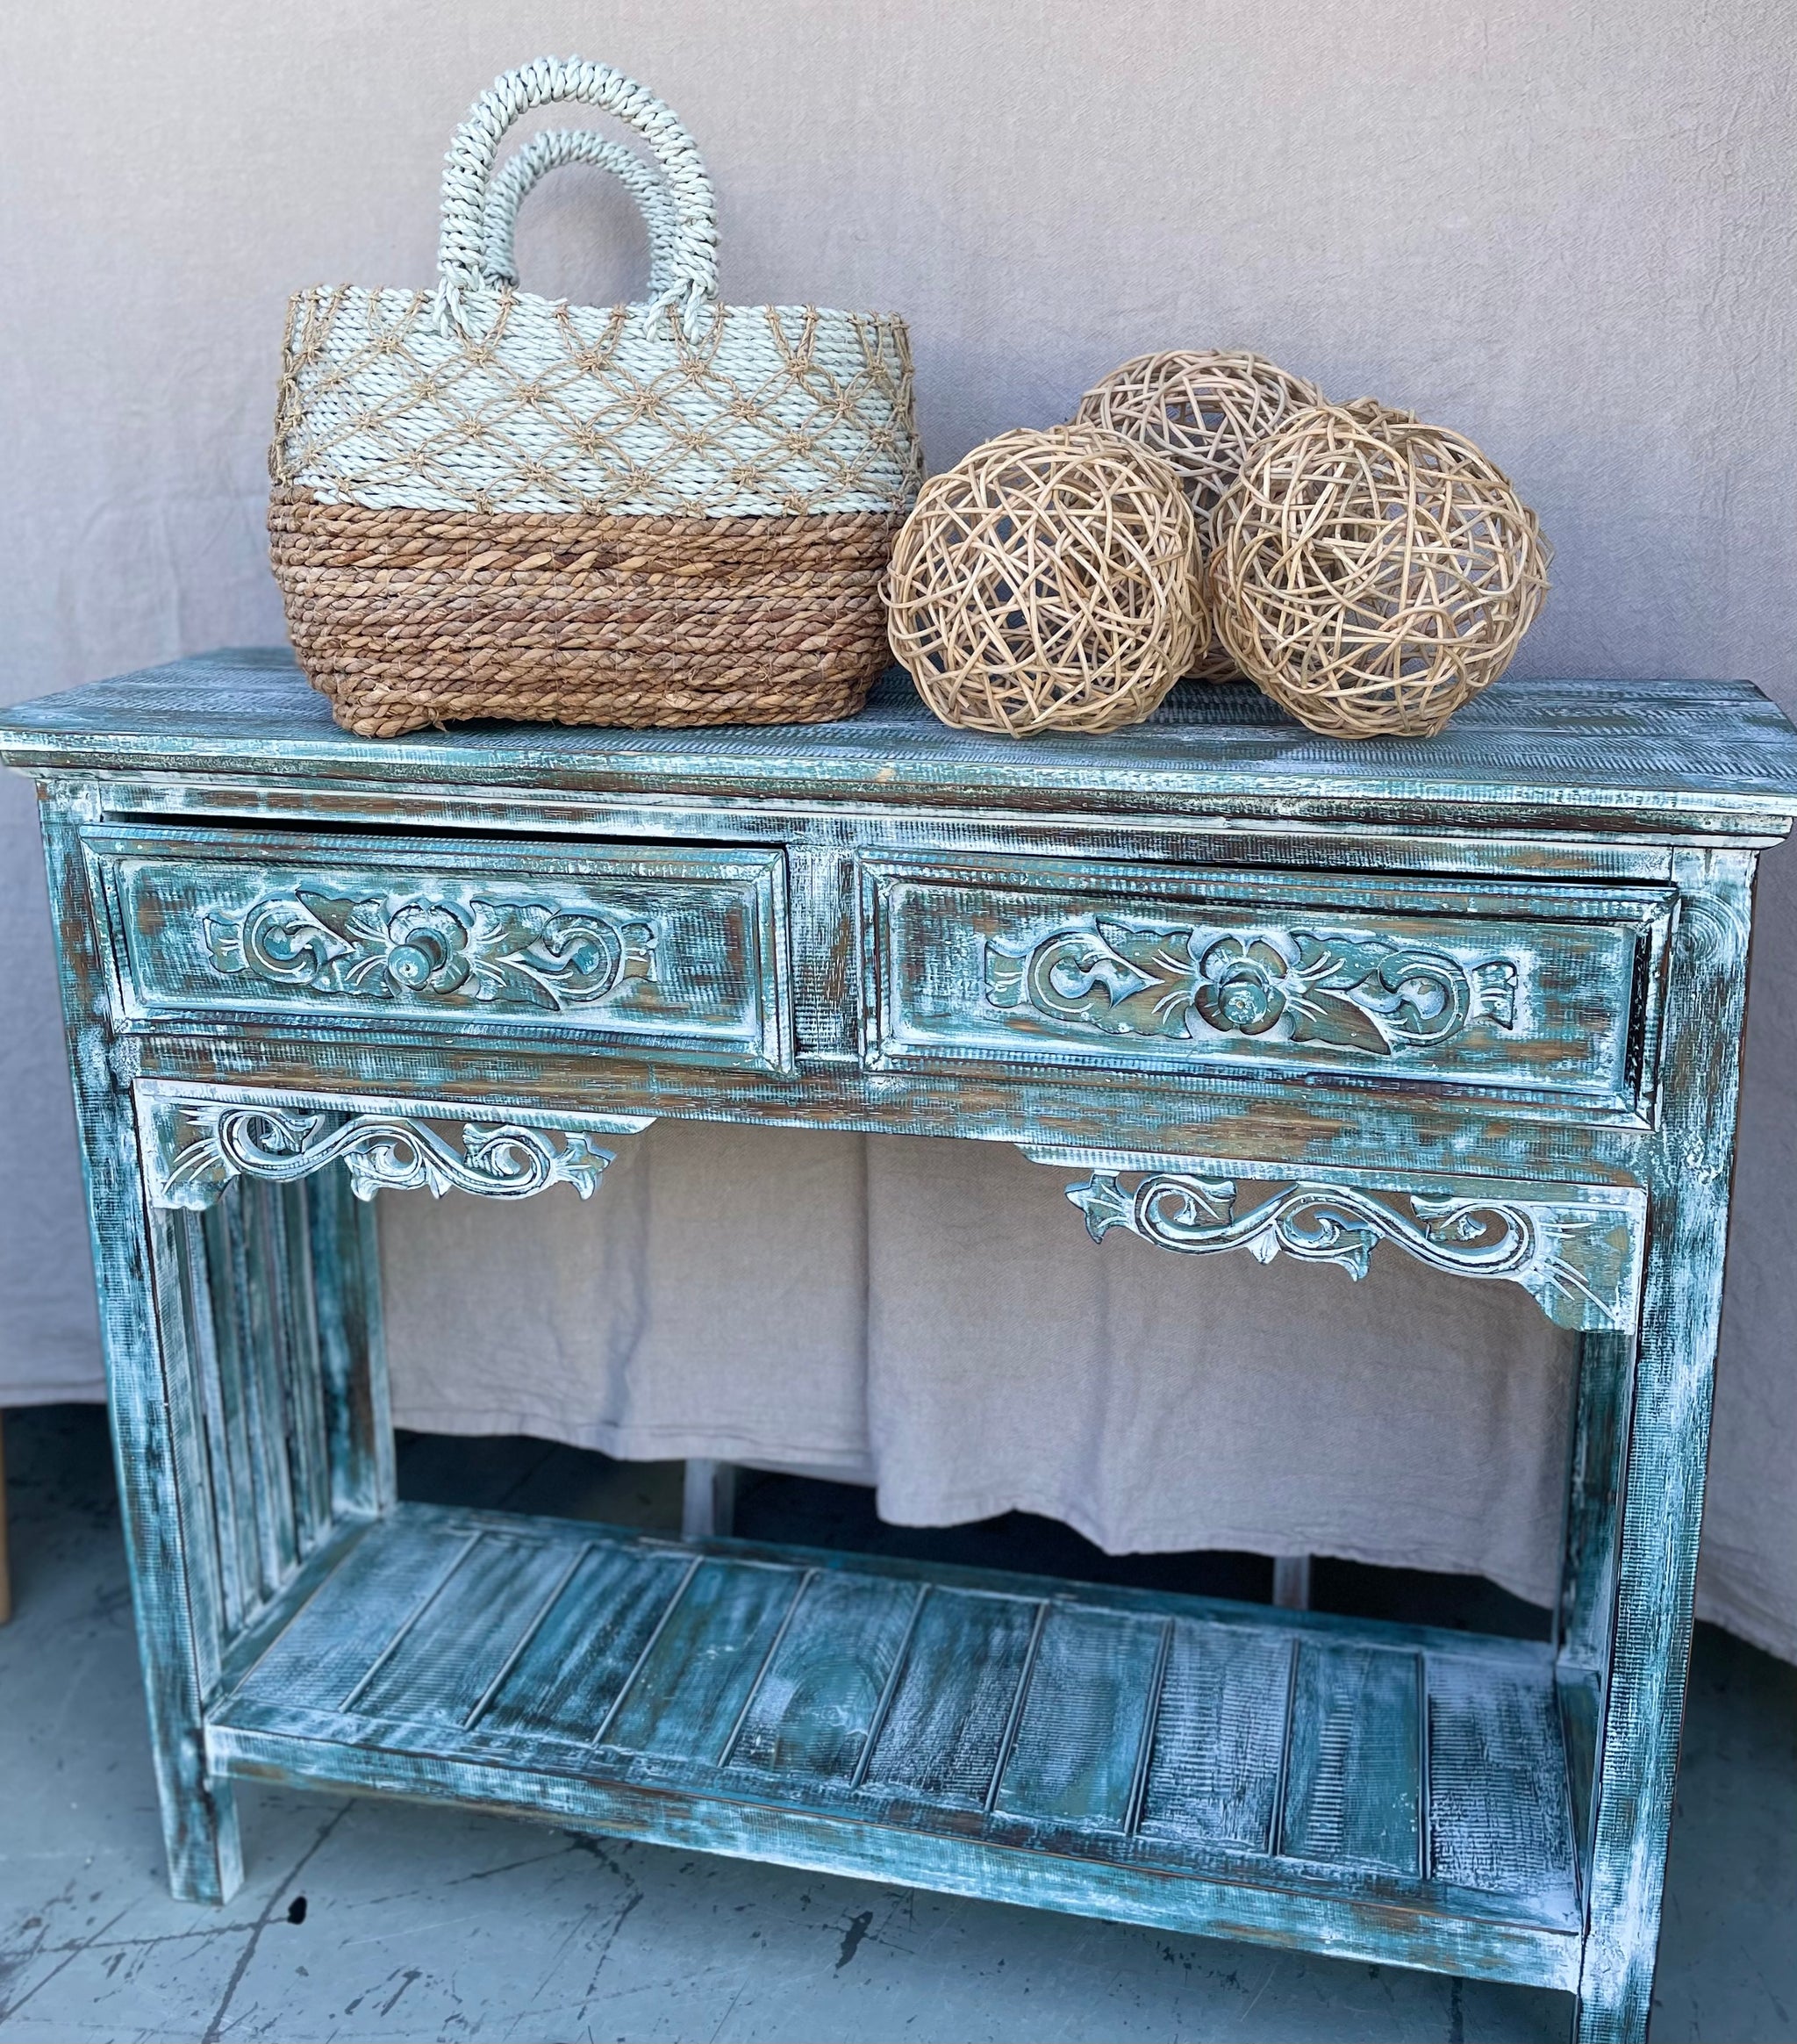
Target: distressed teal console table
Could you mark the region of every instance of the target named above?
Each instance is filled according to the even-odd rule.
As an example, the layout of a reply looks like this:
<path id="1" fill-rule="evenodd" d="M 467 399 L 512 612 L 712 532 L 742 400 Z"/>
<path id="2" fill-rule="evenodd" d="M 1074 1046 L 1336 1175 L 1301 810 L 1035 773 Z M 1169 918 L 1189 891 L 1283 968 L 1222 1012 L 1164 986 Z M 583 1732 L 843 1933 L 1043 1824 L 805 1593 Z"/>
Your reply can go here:
<path id="1" fill-rule="evenodd" d="M 1581 2038 L 1641 2038 L 1649 2004 L 1691 1624 L 1756 860 L 1797 813 L 1797 733 L 1748 685 L 1502 683 L 1434 743 L 1331 744 L 1240 690 L 1188 691 L 1152 724 L 1106 739 L 1002 743 L 943 730 L 895 678 L 858 721 L 810 728 L 629 734 L 480 727 L 376 744 L 339 733 L 282 654 L 222 655 L 68 692 L 12 712 L 0 754 L 39 785 L 137 1608 L 174 1889 L 217 1902 L 239 1879 L 233 1778 L 456 1800 L 657 1840 L 1575 1992 Z M 1583 1342 L 1561 1594 L 1551 1645 L 1535 1646 L 1264 1609 L 395 1503 L 370 1200 L 382 1186 L 599 1197 L 614 1147 L 662 1114 L 1008 1141 L 1068 1180 L 1070 1230 L 1128 1230 L 1176 1252 L 1288 1253 L 1364 1271 L 1375 1254 L 1521 1285 Z"/>

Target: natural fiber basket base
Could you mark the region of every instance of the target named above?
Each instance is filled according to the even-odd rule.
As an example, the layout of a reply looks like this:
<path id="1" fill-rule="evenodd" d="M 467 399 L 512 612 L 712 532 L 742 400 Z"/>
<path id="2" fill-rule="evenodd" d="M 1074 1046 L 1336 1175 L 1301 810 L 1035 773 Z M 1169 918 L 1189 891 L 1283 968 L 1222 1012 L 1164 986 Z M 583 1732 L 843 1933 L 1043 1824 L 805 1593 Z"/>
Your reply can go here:
<path id="1" fill-rule="evenodd" d="M 870 513 L 730 518 L 426 512 L 321 503 L 292 489 L 276 491 L 269 507 L 271 556 L 297 660 L 346 729 L 382 738 L 451 721 L 488 718 L 635 728 L 822 721 L 856 714 L 890 656 L 878 584 L 902 516 Z"/>

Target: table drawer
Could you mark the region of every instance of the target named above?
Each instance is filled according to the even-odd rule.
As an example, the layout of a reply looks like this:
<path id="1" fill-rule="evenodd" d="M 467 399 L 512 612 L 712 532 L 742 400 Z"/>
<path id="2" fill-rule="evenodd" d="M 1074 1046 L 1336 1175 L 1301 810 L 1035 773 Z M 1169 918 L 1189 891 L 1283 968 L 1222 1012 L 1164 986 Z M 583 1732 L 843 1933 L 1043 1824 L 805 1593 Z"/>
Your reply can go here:
<path id="1" fill-rule="evenodd" d="M 1204 1075 L 1371 1079 L 1564 1095 L 1618 1110 L 1637 1110 L 1651 1081 L 1660 970 L 1675 895 L 1661 888 L 1368 880 L 1298 874 L 1119 866 L 1100 874 L 1052 860 L 954 864 L 891 859 L 865 864 L 862 898 L 867 1065 L 873 1068 L 992 1060 L 1039 1067 L 1097 1065 Z"/>
<path id="2" fill-rule="evenodd" d="M 185 830 L 91 833 L 87 850 L 112 925 L 121 1009 L 134 1019 L 204 1009 L 277 1022 L 549 1034 L 640 1056 L 665 1054 L 783 1069 L 791 1065 L 784 862 L 780 851 L 633 844 L 601 846 Z"/>

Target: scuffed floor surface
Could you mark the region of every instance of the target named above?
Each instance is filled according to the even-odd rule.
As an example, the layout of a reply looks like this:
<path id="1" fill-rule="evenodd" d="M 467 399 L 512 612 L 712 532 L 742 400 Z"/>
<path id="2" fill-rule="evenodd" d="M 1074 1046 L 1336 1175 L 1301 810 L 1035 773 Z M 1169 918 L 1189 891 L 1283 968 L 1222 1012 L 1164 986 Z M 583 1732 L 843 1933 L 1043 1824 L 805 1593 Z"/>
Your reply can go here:
<path id="1" fill-rule="evenodd" d="M 218 1911 L 172 1903 L 166 1892 L 123 1564 L 100 1415 L 62 1408 L 8 1419 L 18 1618 L 0 1633 L 0 2040 L 1562 2040 L 1570 2007 L 1564 1998 L 1140 1930 L 399 1804 L 241 1790 L 248 1880 L 231 1906 Z M 1797 2034 L 1797 1672 L 1709 1632 L 1700 1634 L 1654 2028 L 1657 2041 L 1781 2040 Z M 649 1522 L 669 1509 L 665 1474 L 612 1467 L 592 1515 Z"/>

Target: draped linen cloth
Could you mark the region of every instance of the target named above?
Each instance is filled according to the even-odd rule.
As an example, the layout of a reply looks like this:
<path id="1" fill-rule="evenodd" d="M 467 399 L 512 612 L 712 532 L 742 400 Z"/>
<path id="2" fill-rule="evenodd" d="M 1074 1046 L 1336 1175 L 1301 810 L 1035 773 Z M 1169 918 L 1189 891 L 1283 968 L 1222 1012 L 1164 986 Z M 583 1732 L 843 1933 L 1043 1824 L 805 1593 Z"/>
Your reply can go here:
<path id="1" fill-rule="evenodd" d="M 798 272 L 821 303 L 899 307 L 912 325 L 924 442 L 938 468 L 1005 427 L 1066 417 L 1098 376 L 1159 345 L 1249 345 L 1343 397 L 1368 389 L 1470 432 L 1510 473 L 1557 545 L 1553 594 L 1516 663 L 1529 675 L 1750 676 L 1797 710 L 1797 524 L 1789 514 L 1797 427 L 1787 384 L 1797 334 L 1797 98 L 1786 90 L 1797 17 L 1758 1 L 1408 9 L 1400 54 L 1373 0 L 1285 11 L 1210 8 L 1197 36 L 1176 0 L 1057 10 L 1054 36 L 1017 32 L 1023 9 L 925 0 L 820 39 L 812 0 L 693 9 L 634 4 L 619 11 L 634 66 L 667 86 L 741 205 L 731 293 L 774 302 Z M 239 0 L 0 9 L 0 182 L 11 203 L 0 384 L 7 464 L 0 491 L 0 698 L 10 701 L 211 646 L 271 643 L 282 614 L 267 563 L 267 440 L 284 306 L 304 276 L 428 276 L 433 168 L 472 90 L 528 48 L 585 46 L 592 10 L 564 0 L 449 0 L 420 38 L 412 10 L 312 0 L 301 50 L 289 11 Z M 1797 1163 L 1797 845 L 1766 857 L 1698 1610 L 1797 1661 L 1797 1318 L 1789 1212 Z M 98 1332 L 32 790 L 0 775 L 0 1406 L 101 1395 Z M 436 1409 L 464 1431 L 507 1406 L 555 1424 L 548 1383 L 579 1361 L 588 1434 L 643 1409 L 640 1395 L 606 1405 L 619 1365 L 586 1336 L 613 1323 L 588 1269 L 621 1224 L 633 1143 L 588 1208 L 562 1191 L 514 1210 L 469 1201 L 383 1201 L 400 1389 L 417 1392 L 414 1352 L 462 1344 L 444 1287 L 477 1301 L 462 1381 Z M 1258 1438 L 1269 1520 L 1304 1503 L 1284 1430 L 1316 1436 L 1331 1386 L 1350 1431 L 1344 1334 L 1356 1314 L 1402 1343 L 1409 1301 L 1430 1297 L 1453 1345 L 1467 1316 L 1502 1310 L 1519 1343 L 1553 1339 L 1511 1287 L 1442 1280 L 1382 1249 L 1370 1278 L 1088 1243 L 1044 1168 L 943 1143 L 933 1194 L 984 1167 L 1016 1187 L 1016 1254 L 1051 1256 L 1052 1324 L 1065 1336 L 1088 1273 L 1201 1303 L 1173 1382 L 1273 1345 L 1307 1365 L 1300 1393 Z M 777 1354 L 764 1320 L 703 1302 L 767 1217 L 737 1210 L 696 1252 L 683 1309 L 719 1337 L 692 1417 L 727 1394 L 754 1438 L 787 1418 L 758 1373 L 811 1359 L 809 1396 L 854 1388 L 862 1431 L 814 1409 L 803 1436 L 880 1442 L 886 1229 L 857 1190 L 845 1213 L 873 1255 L 852 1328 L 824 1325 L 846 1272 L 814 1230 L 780 1234 L 778 1255 L 809 1274 Z M 646 255 L 627 194 L 571 169 L 532 197 L 519 254 L 533 287 L 601 305 L 640 289 Z M 1356 1494 L 1355 1551 L 1410 1560 L 1390 1516 L 1432 1486 L 1447 1516 L 1467 1510 L 1407 1410 Z M 791 1205 L 784 1137 L 758 1137 L 750 1204 Z M 1475 1414 L 1502 1402 L 1478 1373 L 1521 1366 L 1496 1335 L 1450 1385 Z M 1034 1320 L 1011 1322 L 977 1359 L 984 1386 L 1041 1349 Z M 1521 1416 L 1478 1482 L 1529 1485 Z M 647 1362 L 700 1344 L 644 1339 L 636 1358 L 664 1402 L 680 1380 Z M 523 1370 L 533 1331 L 564 1339 L 562 1359 Z M 1448 190 L 1414 164 L 1478 163 Z M 1231 1438 L 1256 1438 L 1247 1410 L 1220 1399 Z M 1384 1399 L 1399 1381 L 1385 1352 L 1365 1381 Z M 880 1143 L 865 1145 L 870 1198 L 887 1176 Z M 484 1358 L 519 1373 L 517 1388 L 483 1382 Z M 1343 145 L 1372 133 L 1403 135 L 1401 151 Z M 937 1452 L 964 1472 L 973 1444 L 956 1437 Z M 890 1509 L 906 1487 L 881 1447 Z"/>
<path id="2" fill-rule="evenodd" d="M 903 1524 L 948 1525 L 1020 1509 L 1066 1521 L 1110 1553 L 1219 1549 L 1318 1553 L 1487 1576 L 1538 1603 L 1555 1594 L 1575 1345 L 1516 1286 L 1443 1276 L 1385 1244 L 1360 1283 L 1338 1266 L 1165 1252 L 1118 1232 L 1095 1244 L 1063 1192 L 1071 1173 L 1032 1164 L 1007 1144 L 664 1123 L 627 1138 L 590 1203 L 554 1194 L 523 1203 L 384 1194 L 381 1229 L 397 1421 L 432 1431 L 531 1433 L 632 1458 L 712 1457 L 875 1482 L 881 1516 Z"/>

